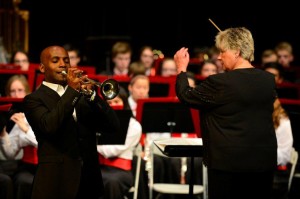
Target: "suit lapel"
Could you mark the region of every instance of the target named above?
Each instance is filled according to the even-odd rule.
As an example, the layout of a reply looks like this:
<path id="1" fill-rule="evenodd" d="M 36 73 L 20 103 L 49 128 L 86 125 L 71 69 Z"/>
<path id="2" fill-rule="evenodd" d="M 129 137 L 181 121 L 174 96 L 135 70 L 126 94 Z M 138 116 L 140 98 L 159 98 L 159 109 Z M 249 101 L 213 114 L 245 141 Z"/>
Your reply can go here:
<path id="1" fill-rule="evenodd" d="M 51 109 L 56 106 L 57 102 L 60 100 L 60 96 L 53 90 L 46 86 L 42 84 L 38 90 L 38 93 L 41 99 L 49 109 Z"/>

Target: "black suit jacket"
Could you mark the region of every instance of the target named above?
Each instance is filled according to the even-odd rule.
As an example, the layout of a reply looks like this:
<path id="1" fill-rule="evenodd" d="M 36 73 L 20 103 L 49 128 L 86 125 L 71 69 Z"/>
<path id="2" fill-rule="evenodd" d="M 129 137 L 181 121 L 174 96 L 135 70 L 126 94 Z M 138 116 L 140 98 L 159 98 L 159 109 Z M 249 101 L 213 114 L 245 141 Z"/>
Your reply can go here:
<path id="1" fill-rule="evenodd" d="M 269 73 L 258 69 L 253 68 L 249 69 L 238 69 L 231 71 L 210 76 L 194 89 L 188 86 L 186 73 L 180 73 L 177 77 L 176 88 L 176 92 L 179 99 L 190 107 L 200 109 L 201 131 L 203 139 L 204 157 L 204 163 L 210 168 L 228 171 L 262 171 L 275 168 L 277 164 L 277 144 L 275 132 L 272 119 L 273 103 L 276 96 L 274 76 Z"/>
<path id="2" fill-rule="evenodd" d="M 80 182 L 83 178 L 88 179 L 89 183 L 86 196 L 90 198 L 97 198 L 102 192 L 103 187 L 101 174 L 99 168 L 98 158 L 96 146 L 96 132 L 118 132 L 120 126 L 119 121 L 115 113 L 106 102 L 102 101 L 97 95 L 95 101 L 91 102 L 84 97 L 80 93 L 69 87 L 66 90 L 62 98 L 53 90 L 42 84 L 39 89 L 24 98 L 24 110 L 26 117 L 32 128 L 36 136 L 38 143 L 38 160 L 39 160 L 37 172 L 34 179 L 32 194 L 32 198 L 41 199 L 48 199 L 59 198 L 68 199 L 75 198 L 78 190 Z M 76 109 L 77 121 L 74 120 L 73 115 L 74 108 Z"/>

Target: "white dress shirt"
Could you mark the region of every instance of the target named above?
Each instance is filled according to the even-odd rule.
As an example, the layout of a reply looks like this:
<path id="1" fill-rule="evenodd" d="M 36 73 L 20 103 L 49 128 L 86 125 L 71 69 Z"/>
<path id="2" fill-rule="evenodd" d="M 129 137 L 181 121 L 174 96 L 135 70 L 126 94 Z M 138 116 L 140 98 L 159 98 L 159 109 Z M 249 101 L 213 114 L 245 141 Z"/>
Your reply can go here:
<path id="1" fill-rule="evenodd" d="M 15 124 L 9 134 L 6 131 L 4 135 L 0 140 L 1 142 L 2 149 L 8 159 L 16 159 L 16 155 L 21 151 L 23 147 L 28 146 L 32 146 L 37 147 L 38 143 L 34 134 L 26 118 L 25 117 L 25 121 L 28 126 L 29 130 L 26 133 L 21 130 L 19 126 Z"/>
<path id="2" fill-rule="evenodd" d="M 280 124 L 276 130 L 275 129 L 276 135 L 278 148 L 277 149 L 277 161 L 278 165 L 286 165 L 290 160 L 291 151 L 293 144 L 293 138 L 291 124 L 289 119 L 287 118 L 281 118 L 280 120 Z"/>

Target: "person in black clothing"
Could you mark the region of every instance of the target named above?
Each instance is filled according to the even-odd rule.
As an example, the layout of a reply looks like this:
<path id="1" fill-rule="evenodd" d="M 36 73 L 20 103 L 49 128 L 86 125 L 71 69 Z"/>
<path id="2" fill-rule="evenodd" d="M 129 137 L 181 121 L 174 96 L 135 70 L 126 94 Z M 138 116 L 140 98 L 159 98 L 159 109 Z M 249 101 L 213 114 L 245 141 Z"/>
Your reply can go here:
<path id="1" fill-rule="evenodd" d="M 277 163 L 277 144 L 275 132 L 272 119 L 273 105 L 276 95 L 274 76 L 267 72 L 253 67 L 251 63 L 254 59 L 254 43 L 251 32 L 244 27 L 239 27 L 235 28 L 229 28 L 218 33 L 216 37 L 216 46 L 220 51 L 218 58 L 221 61 L 226 72 L 209 76 L 200 84 L 193 88 L 188 85 L 186 72 L 189 61 L 189 57 L 188 48 L 183 47 L 176 52 L 174 56 L 177 66 L 178 73 L 176 83 L 176 92 L 180 101 L 190 107 L 199 109 L 200 113 L 204 153 L 203 158 L 203 163 L 208 167 L 208 195 L 210 199 L 248 199 L 252 198 L 261 199 L 265 199 L 270 198 L 274 173 Z"/>
<path id="2" fill-rule="evenodd" d="M 71 67 L 69 57 L 67 52 L 62 46 L 49 46 L 42 51 L 40 56 L 41 62 L 40 67 L 40 71 L 45 74 L 45 79 L 38 89 L 24 98 L 24 112 L 27 119 L 33 130 L 38 142 L 38 166 L 37 171 L 34 177 L 32 192 L 32 199 L 51 199 L 55 198 L 72 199 L 79 199 L 83 198 L 98 199 L 103 195 L 103 185 L 101 173 L 99 169 L 98 155 L 96 145 L 96 133 L 119 132 L 120 128 L 120 122 L 115 112 L 101 96 L 98 95 L 94 89 L 91 95 L 82 94 L 83 89 L 92 91 L 93 85 L 84 83 L 87 77 L 86 75 L 81 75 L 82 71 L 76 67 Z"/>

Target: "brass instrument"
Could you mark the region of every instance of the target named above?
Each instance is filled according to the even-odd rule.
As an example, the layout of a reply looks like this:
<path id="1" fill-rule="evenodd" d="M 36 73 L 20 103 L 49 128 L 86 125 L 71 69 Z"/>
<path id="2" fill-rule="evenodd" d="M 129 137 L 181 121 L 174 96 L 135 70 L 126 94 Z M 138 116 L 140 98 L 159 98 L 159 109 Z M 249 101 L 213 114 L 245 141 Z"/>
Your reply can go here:
<path id="1" fill-rule="evenodd" d="M 100 88 L 100 92 L 103 97 L 107 100 L 110 100 L 114 98 L 118 95 L 119 91 L 119 85 L 117 81 L 113 79 L 108 79 L 101 83 L 92 79 L 86 77 L 83 82 L 83 84 L 91 84 L 96 86 Z M 92 94 L 93 92 L 94 91 L 83 89 L 81 89 L 81 93 L 88 96 Z M 62 74 L 66 76 L 67 74 L 67 72 L 66 71 L 62 71 Z M 78 74 L 79 79 L 82 75 L 83 74 Z"/>

